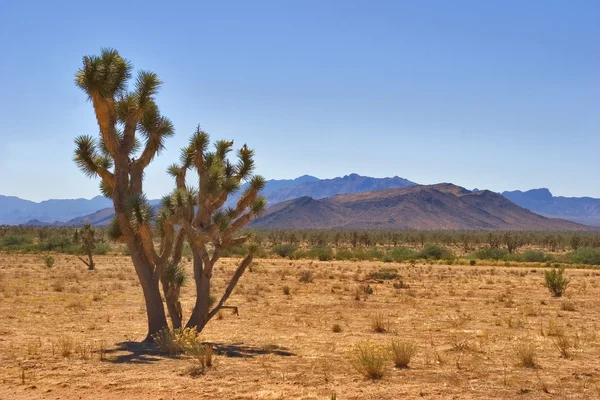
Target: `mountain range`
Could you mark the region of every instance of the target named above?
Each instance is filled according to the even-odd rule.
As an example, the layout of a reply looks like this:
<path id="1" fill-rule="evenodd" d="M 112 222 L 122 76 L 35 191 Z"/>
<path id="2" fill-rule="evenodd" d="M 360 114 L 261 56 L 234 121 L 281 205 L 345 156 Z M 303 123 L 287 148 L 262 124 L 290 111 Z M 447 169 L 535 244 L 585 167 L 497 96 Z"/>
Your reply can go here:
<path id="1" fill-rule="evenodd" d="M 397 189 L 387 189 L 378 191 L 339 195 L 318 200 L 306 196 L 280 203 L 268 209 L 265 214 L 251 223 L 250 227 L 259 228 L 317 229 L 324 228 L 353 229 L 411 230 L 508 230 L 567 231 L 589 229 L 585 226 L 569 221 L 544 217 L 519 206 L 499 194 L 487 190 L 473 191 L 448 183 L 432 185 L 420 185 Z"/>
<path id="2" fill-rule="evenodd" d="M 545 188 L 524 191 L 506 191 L 501 194 L 518 205 L 528 209 L 539 214 L 552 217 L 565 219 L 591 226 L 600 226 L 600 199 L 585 197 L 575 198 L 571 197 L 553 196 L 551 192 Z"/>
<path id="3" fill-rule="evenodd" d="M 455 229 L 451 226 L 471 226 L 454 219 L 448 220 L 446 225 L 441 224 L 443 219 L 436 219 L 435 213 L 445 208 L 457 213 L 479 212 L 472 209 L 464 191 L 487 194 L 478 196 L 492 202 L 496 202 L 499 208 L 487 211 L 500 218 L 503 214 L 499 201 L 493 194 L 508 200 L 507 204 L 516 205 L 547 217 L 567 219 L 582 224 L 600 226 L 600 200 L 588 197 L 576 198 L 554 197 L 548 189 L 536 189 L 524 192 L 518 191 L 503 192 L 501 196 L 493 192 L 476 190 L 470 191 L 453 185 L 451 192 L 462 193 L 459 198 L 463 204 L 459 207 L 456 203 L 457 199 L 448 197 L 440 198 L 438 193 L 432 194 L 432 190 L 447 194 L 448 190 L 439 189 L 451 184 L 420 186 L 416 183 L 400 177 L 384 178 L 375 178 L 352 174 L 331 179 L 320 179 L 313 176 L 305 175 L 291 180 L 268 180 L 262 194 L 267 198 L 270 207 L 264 217 L 254 222 L 256 227 L 266 222 L 265 217 L 275 218 L 273 213 L 277 210 L 306 207 L 311 202 L 311 213 L 317 209 L 333 221 L 341 222 L 324 212 L 339 201 L 341 195 L 350 195 L 368 192 L 372 202 L 377 197 L 391 201 L 388 195 L 390 189 L 405 189 L 413 187 L 422 188 L 412 193 L 415 211 L 419 197 L 416 193 L 423 193 L 423 207 L 427 206 L 427 197 L 425 193 L 432 195 L 431 199 L 440 209 L 435 207 L 422 218 L 421 229 L 434 229 L 426 226 L 433 226 L 437 229 Z M 110 200 L 100 196 L 91 199 L 49 200 L 38 203 L 13 197 L 0 196 L 0 225 L 80 225 L 85 222 L 97 225 L 107 225 L 114 214 Z M 490 227 L 503 224 L 484 220 L 473 221 L 472 228 L 459 229 L 494 229 Z M 404 223 L 393 216 L 398 222 L 385 224 L 380 221 L 384 213 L 371 215 L 373 221 L 379 221 L 379 225 L 399 226 Z M 233 206 L 238 197 L 233 195 L 228 204 Z M 550 229 L 543 222 L 538 229 Z M 412 217 L 409 215 L 401 217 L 408 222 Z M 391 197 L 399 201 L 406 201 L 403 197 Z M 529 220 L 533 225 L 529 229 L 536 229 L 536 222 Z M 341 212 L 340 217 L 346 215 L 338 209 L 333 214 Z M 156 205 L 160 200 L 152 200 L 151 204 Z M 297 220 L 292 225 L 303 225 Z M 507 225 L 505 229 L 514 229 Z M 306 218 L 313 218 L 306 214 Z M 329 198 L 339 199 L 334 201 Z"/>

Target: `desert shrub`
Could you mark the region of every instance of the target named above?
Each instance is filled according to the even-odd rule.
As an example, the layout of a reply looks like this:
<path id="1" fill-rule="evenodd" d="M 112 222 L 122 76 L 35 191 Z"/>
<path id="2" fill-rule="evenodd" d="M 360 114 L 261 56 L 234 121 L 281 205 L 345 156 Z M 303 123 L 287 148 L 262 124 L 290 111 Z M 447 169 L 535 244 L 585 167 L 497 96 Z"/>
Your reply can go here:
<path id="1" fill-rule="evenodd" d="M 515 253 L 506 255 L 504 259 L 509 261 L 524 262 L 545 262 L 551 259 L 544 253 L 541 251 L 529 250 L 522 253 Z"/>
<path id="2" fill-rule="evenodd" d="M 5 250 L 24 250 L 27 246 L 32 244 L 32 239 L 28 236 L 13 234 L 8 234 L 0 239 L 0 249 Z"/>
<path id="3" fill-rule="evenodd" d="M 386 370 L 387 351 L 384 347 L 370 342 L 360 342 L 354 346 L 349 355 L 351 365 L 354 367 L 357 372 L 369 379 L 377 380 L 383 377 Z"/>
<path id="4" fill-rule="evenodd" d="M 314 247 L 305 253 L 308 258 L 315 259 L 315 258 L 321 261 L 328 261 L 332 260 L 334 256 L 331 248 L 327 247 Z"/>
<path id="5" fill-rule="evenodd" d="M 332 327 L 332 332 L 337 333 L 342 332 L 342 329 L 340 325 L 338 324 L 334 324 Z"/>
<path id="6" fill-rule="evenodd" d="M 344 248 L 337 248 L 335 254 L 335 259 L 338 260 L 349 260 L 355 258 L 354 256 L 354 252 L 350 249 Z"/>
<path id="7" fill-rule="evenodd" d="M 525 262 L 544 262 L 548 260 L 549 259 L 547 255 L 544 252 L 540 251 L 529 250 L 522 253 L 522 260 Z"/>
<path id="8" fill-rule="evenodd" d="M 51 268 L 54 266 L 55 262 L 55 261 L 54 257 L 50 255 L 46 255 L 44 258 L 44 263 L 47 268 Z"/>
<path id="9" fill-rule="evenodd" d="M 299 277 L 300 282 L 307 283 L 312 283 L 314 279 L 314 275 L 312 271 L 307 270 L 300 272 L 300 279 Z"/>
<path id="10" fill-rule="evenodd" d="M 396 340 L 392 340 L 390 348 L 391 348 L 391 353 L 394 363 L 397 368 L 407 368 L 410 362 L 416 351 L 416 347 L 414 343 L 408 342 L 404 342 Z"/>
<path id="11" fill-rule="evenodd" d="M 390 258 L 396 262 L 408 261 L 417 258 L 418 253 L 414 250 L 403 247 L 396 247 L 386 252 L 386 256 Z"/>
<path id="12" fill-rule="evenodd" d="M 568 286 L 569 280 L 563 276 L 564 271 L 564 267 L 559 269 L 553 268 L 545 272 L 545 285 L 555 297 L 561 297 Z"/>
<path id="13" fill-rule="evenodd" d="M 568 257 L 572 262 L 581 264 L 594 265 L 600 265 L 600 248 L 583 247 L 585 248 L 580 248 L 570 253 Z"/>
<path id="14" fill-rule="evenodd" d="M 364 293 L 368 295 L 372 295 L 374 292 L 373 288 L 371 286 L 367 284 L 368 285 L 361 286 L 360 290 Z"/>
<path id="15" fill-rule="evenodd" d="M 394 288 L 397 289 L 409 289 L 410 287 L 410 285 L 406 283 L 402 280 L 397 281 L 399 282 L 394 282 L 393 285 Z"/>
<path id="16" fill-rule="evenodd" d="M 72 238 L 67 236 L 51 236 L 45 241 L 39 244 L 38 248 L 42 251 L 54 251 L 58 252 L 75 254 L 81 252 L 80 247 L 73 243 Z"/>
<path id="17" fill-rule="evenodd" d="M 428 245 L 418 253 L 418 258 L 439 260 L 442 259 L 453 259 L 454 255 L 452 251 L 442 246 L 436 245 Z"/>
<path id="18" fill-rule="evenodd" d="M 516 352 L 517 357 L 521 366 L 527 368 L 537 368 L 537 352 L 535 346 L 530 343 L 528 344 L 522 344 L 517 347 Z"/>
<path id="19" fill-rule="evenodd" d="M 93 252 L 94 254 L 99 255 L 104 255 L 111 251 L 111 246 L 107 243 L 101 242 L 96 244 L 94 249 Z"/>
<path id="20" fill-rule="evenodd" d="M 387 332 L 388 328 L 387 323 L 383 314 L 382 313 L 378 313 L 374 315 L 373 315 L 371 319 L 371 327 L 374 332 L 379 333 L 383 333 Z"/>
<path id="21" fill-rule="evenodd" d="M 568 336 L 563 333 L 558 335 L 553 338 L 553 343 L 555 347 L 559 350 L 561 356 L 566 359 L 570 359 L 573 355 L 574 344 L 572 340 Z"/>
<path id="22" fill-rule="evenodd" d="M 291 290 L 289 286 L 288 285 L 284 285 L 286 286 L 283 286 L 283 291 L 284 295 L 290 295 L 290 290 Z"/>
<path id="23" fill-rule="evenodd" d="M 499 260 L 504 258 L 508 254 L 507 250 L 500 248 L 486 247 L 478 250 L 470 255 L 478 259 L 491 260 Z"/>
<path id="24" fill-rule="evenodd" d="M 296 245 L 286 244 L 279 244 L 281 245 L 276 245 L 272 247 L 272 252 L 284 258 L 291 258 L 291 257 L 298 248 Z"/>
<path id="25" fill-rule="evenodd" d="M 469 261 L 469 265 L 471 266 L 475 266 L 476 264 L 476 260 L 473 260 L 473 259 Z"/>
<path id="26" fill-rule="evenodd" d="M 395 279 L 399 277 L 399 275 L 396 269 L 390 268 L 383 268 L 378 271 L 373 272 L 369 273 L 366 277 L 369 279 L 380 280 L 388 280 Z"/>
<path id="27" fill-rule="evenodd" d="M 177 329 L 174 330 L 166 327 L 161 330 L 152 336 L 156 345 L 158 346 L 160 352 L 172 355 L 186 353 L 193 355 L 200 347 L 204 348 L 204 346 L 199 340 L 199 336 L 196 330 L 191 328 Z"/>
<path id="28" fill-rule="evenodd" d="M 563 311 L 567 311 L 571 312 L 576 311 L 576 307 L 574 302 L 567 300 L 565 301 L 563 301 L 561 305 L 561 308 Z"/>
<path id="29" fill-rule="evenodd" d="M 56 344 L 58 351 L 62 357 L 70 357 L 72 354 L 74 350 L 75 346 L 75 344 L 72 338 L 68 336 L 61 336 L 58 340 Z"/>

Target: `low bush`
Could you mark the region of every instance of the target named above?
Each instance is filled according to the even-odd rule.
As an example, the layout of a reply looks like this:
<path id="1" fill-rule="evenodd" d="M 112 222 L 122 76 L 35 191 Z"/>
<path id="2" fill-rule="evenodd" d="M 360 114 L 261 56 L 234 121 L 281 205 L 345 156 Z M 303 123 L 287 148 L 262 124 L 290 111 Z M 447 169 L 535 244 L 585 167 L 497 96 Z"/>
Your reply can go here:
<path id="1" fill-rule="evenodd" d="M 291 257 L 298 248 L 297 246 L 289 244 L 280 244 L 282 245 L 277 245 L 273 246 L 272 251 L 274 253 L 284 258 L 291 258 Z"/>
<path id="2" fill-rule="evenodd" d="M 428 245 L 418 253 L 418 258 L 439 260 L 444 259 L 454 259 L 454 255 L 452 251 L 442 246 L 436 245 Z"/>
<path id="3" fill-rule="evenodd" d="M 503 259 L 507 254 L 508 256 L 508 251 L 504 249 L 498 248 L 489 247 L 485 247 L 478 250 L 471 254 L 471 257 L 474 257 L 478 259 L 489 260 L 498 260 Z"/>
<path id="4" fill-rule="evenodd" d="M 331 248 L 327 247 L 313 247 L 313 248 L 306 252 L 306 257 L 313 259 L 317 259 L 320 261 L 328 261 L 332 260 L 334 256 Z"/>
<path id="5" fill-rule="evenodd" d="M 402 247 L 395 247 L 387 252 L 384 256 L 388 257 L 395 262 L 409 261 L 417 258 L 418 252 L 408 248 Z"/>
<path id="6" fill-rule="evenodd" d="M 367 279 L 382 280 L 389 280 L 396 279 L 400 276 L 399 275 L 396 269 L 390 268 L 383 268 L 378 271 L 372 272 L 366 275 Z"/>
<path id="7" fill-rule="evenodd" d="M 570 253 L 568 257 L 572 262 L 581 264 L 592 265 L 600 265 L 600 248 L 578 248 L 578 249 Z"/>
<path id="8" fill-rule="evenodd" d="M 559 269 L 553 268 L 545 272 L 545 284 L 551 293 L 556 297 L 561 297 L 568 286 L 569 280 L 563 276 L 564 271 L 564 267 Z"/>
<path id="9" fill-rule="evenodd" d="M 380 379 L 384 376 L 386 369 L 387 349 L 382 346 L 369 342 L 360 342 L 354 346 L 349 355 L 351 365 L 354 367 L 357 372 L 369 379 L 375 380 Z"/>
<path id="10" fill-rule="evenodd" d="M 20 250 L 24 250 L 27 246 L 32 244 L 32 239 L 28 236 L 13 234 L 8 234 L 0 239 L 0 250 L 7 250 L 11 251 Z"/>
<path id="11" fill-rule="evenodd" d="M 305 283 L 312 283 L 314 279 L 314 275 L 312 271 L 307 270 L 300 272 L 300 279 L 299 277 L 300 282 Z"/>

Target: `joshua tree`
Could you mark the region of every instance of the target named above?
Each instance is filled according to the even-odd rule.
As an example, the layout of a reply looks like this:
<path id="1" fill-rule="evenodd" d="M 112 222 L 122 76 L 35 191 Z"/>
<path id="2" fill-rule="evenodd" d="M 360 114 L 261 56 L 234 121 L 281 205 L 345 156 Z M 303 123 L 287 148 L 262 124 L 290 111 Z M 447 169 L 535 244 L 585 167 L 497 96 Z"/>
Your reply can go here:
<path id="1" fill-rule="evenodd" d="M 87 261 L 80 257 L 78 257 L 83 263 L 87 265 L 88 270 L 94 270 L 95 266 L 93 259 L 93 251 L 95 248 L 95 231 L 89 223 L 85 223 L 81 232 L 78 230 L 75 231 L 74 238 L 76 243 L 79 243 L 82 249 L 87 256 L 89 261 Z"/>
<path id="2" fill-rule="evenodd" d="M 121 236 L 127 245 L 143 291 L 148 319 L 148 333 L 147 340 L 151 340 L 151 335 L 167 325 L 166 317 L 159 289 L 159 280 L 173 250 L 171 233 L 165 234 L 165 243 L 159 252 L 155 251 L 151 226 L 152 210 L 143 192 L 143 177 L 145 169 L 164 147 L 164 140 L 173 135 L 174 131 L 171 121 L 161 115 L 154 98 L 161 84 L 156 74 L 148 71 L 138 71 L 132 90 L 127 89 L 132 73 L 132 65 L 112 49 L 102 49 L 101 54 L 83 57 L 83 67 L 77 72 L 75 82 L 87 95 L 94 109 L 100 133 L 99 138 L 80 136 L 75 139 L 76 146 L 74 161 L 87 177 L 101 177 L 100 188 L 103 194 L 112 199 L 116 215 L 110 229 L 114 236 Z M 166 220 L 164 229 L 172 233 L 172 228 Z"/>
<path id="3" fill-rule="evenodd" d="M 252 175 L 254 168 L 253 152 L 244 145 L 237 151 L 238 163 L 232 164 L 227 157 L 233 146 L 233 141 L 218 141 L 214 143 L 214 150 L 209 152 L 209 135 L 198 127 L 187 148 L 182 149 L 180 165 L 174 164 L 167 170 L 176 180 L 176 189 L 172 194 L 163 198 L 163 206 L 157 218 L 159 226 L 167 221 L 182 227 L 178 235 L 185 234 L 193 253 L 193 268 L 196 291 L 196 300 L 194 308 L 186 327 L 202 330 L 208 321 L 222 309 L 243 273 L 252 261 L 256 246 L 250 245 L 247 254 L 239 264 L 216 305 L 210 310 L 214 298 L 211 294 L 211 282 L 214 266 L 224 250 L 232 246 L 239 246 L 247 242 L 250 237 L 237 235 L 240 229 L 263 210 L 267 201 L 258 193 L 264 187 L 265 181 L 261 176 Z M 239 190 L 245 180 L 249 183 L 234 207 L 224 207 L 229 195 Z M 198 189 L 185 187 L 186 174 L 192 168 L 197 174 Z"/>

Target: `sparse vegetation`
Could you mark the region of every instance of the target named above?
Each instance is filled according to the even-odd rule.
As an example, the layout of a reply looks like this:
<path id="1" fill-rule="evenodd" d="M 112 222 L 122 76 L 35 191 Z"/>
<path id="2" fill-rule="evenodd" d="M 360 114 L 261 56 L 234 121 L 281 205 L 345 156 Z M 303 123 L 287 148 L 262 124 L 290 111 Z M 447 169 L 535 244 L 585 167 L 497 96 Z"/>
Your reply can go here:
<path id="1" fill-rule="evenodd" d="M 371 342 L 360 342 L 354 346 L 349 355 L 351 364 L 355 369 L 355 370 L 368 379 L 376 380 L 380 379 L 384 376 L 386 369 L 387 351 L 384 347 Z"/>
<path id="2" fill-rule="evenodd" d="M 545 272 L 545 284 L 551 293 L 556 297 L 561 297 L 569 284 L 569 280 L 563 276 L 564 272 L 564 267 L 559 269 L 553 268 Z"/>
<path id="3" fill-rule="evenodd" d="M 50 255 L 46 255 L 44 258 L 44 263 L 47 268 L 51 268 L 54 266 L 55 262 L 55 261 L 54 257 Z"/>
<path id="4" fill-rule="evenodd" d="M 397 369 L 398 368 L 407 368 L 412 358 L 416 352 L 416 346 L 414 343 L 395 340 L 392 340 L 390 348 L 391 348 L 392 358 Z"/>
<path id="5" fill-rule="evenodd" d="M 533 344 L 529 343 L 523 343 L 518 345 L 516 350 L 516 354 L 519 361 L 519 365 L 526 368 L 535 368 L 538 366 L 537 361 L 537 349 Z"/>
<path id="6" fill-rule="evenodd" d="M 375 313 L 371 318 L 371 327 L 374 332 L 379 333 L 384 333 L 388 331 L 388 325 L 387 321 L 382 313 Z"/>

